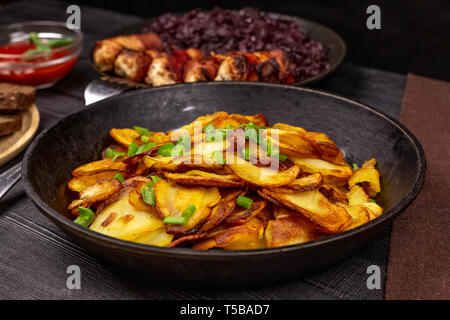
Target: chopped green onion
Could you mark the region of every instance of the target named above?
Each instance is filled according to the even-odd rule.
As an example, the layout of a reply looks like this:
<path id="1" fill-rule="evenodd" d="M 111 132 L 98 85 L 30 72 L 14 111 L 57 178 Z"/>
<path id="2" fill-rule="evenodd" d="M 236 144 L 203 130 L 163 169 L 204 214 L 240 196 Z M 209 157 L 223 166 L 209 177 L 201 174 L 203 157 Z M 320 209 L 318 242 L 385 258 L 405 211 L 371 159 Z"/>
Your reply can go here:
<path id="1" fill-rule="evenodd" d="M 29 33 L 29 39 L 36 47 L 35 49 L 31 49 L 26 51 L 23 55 L 30 55 L 38 53 L 50 52 L 52 47 L 58 47 L 70 44 L 74 41 L 73 38 L 67 37 L 69 38 L 50 39 L 46 41 L 48 42 L 42 42 L 42 40 L 41 40 L 36 32 L 33 32 Z"/>
<path id="2" fill-rule="evenodd" d="M 183 217 L 187 219 L 188 218 L 193 215 L 196 209 L 196 206 L 191 204 L 192 205 L 190 205 L 183 211 L 182 216 Z"/>
<path id="3" fill-rule="evenodd" d="M 223 156 L 223 152 L 221 151 L 215 151 L 213 155 L 214 160 L 217 164 L 221 165 L 225 164 L 224 158 Z"/>
<path id="4" fill-rule="evenodd" d="M 230 129 L 233 129 L 233 126 L 230 124 L 226 124 L 228 125 L 224 128 L 228 130 Z"/>
<path id="5" fill-rule="evenodd" d="M 187 220 L 188 219 L 182 216 L 169 216 L 165 218 L 164 218 L 163 222 L 167 224 L 179 224 L 183 225 L 186 224 Z"/>
<path id="6" fill-rule="evenodd" d="M 128 151 L 127 154 L 129 157 L 134 156 L 139 148 L 139 145 L 135 142 L 131 143 L 128 147 Z"/>
<path id="7" fill-rule="evenodd" d="M 182 156 L 185 152 L 185 149 L 183 145 L 181 144 L 176 144 L 172 150 L 171 155 L 174 157 Z"/>
<path id="8" fill-rule="evenodd" d="M 191 149 L 191 137 L 188 135 L 184 136 L 181 136 L 176 143 L 176 145 L 182 145 L 186 151 Z"/>
<path id="9" fill-rule="evenodd" d="M 248 148 L 244 148 L 243 147 L 242 152 L 244 156 L 245 160 L 249 161 L 250 155 L 250 149 Z"/>
<path id="10" fill-rule="evenodd" d="M 244 196 L 239 196 L 237 199 L 237 203 L 238 205 L 248 209 L 250 209 L 253 202 L 253 200 Z"/>
<path id="11" fill-rule="evenodd" d="M 173 143 L 169 142 L 161 146 L 158 150 L 157 155 L 165 156 L 166 157 L 170 157 L 172 153 L 172 151 L 175 145 Z"/>
<path id="12" fill-rule="evenodd" d="M 158 181 L 163 180 L 162 178 L 156 175 L 153 175 L 149 177 L 152 179 L 152 180 L 155 185 Z"/>
<path id="13" fill-rule="evenodd" d="M 358 165 L 355 163 L 352 164 L 353 170 L 354 171 L 359 170 L 360 169 Z"/>
<path id="14" fill-rule="evenodd" d="M 288 157 L 288 156 L 283 154 L 279 154 L 279 156 L 278 156 L 280 161 L 286 161 Z"/>
<path id="15" fill-rule="evenodd" d="M 45 44 L 47 44 L 51 47 L 58 47 L 68 45 L 72 43 L 73 43 L 74 39 L 70 37 L 68 37 L 66 38 L 51 39 Z"/>
<path id="16" fill-rule="evenodd" d="M 141 135 L 145 135 L 148 136 L 150 135 L 150 131 L 148 129 L 141 127 L 136 126 L 132 127 Z"/>
<path id="17" fill-rule="evenodd" d="M 272 143 L 271 139 L 267 138 L 265 142 L 264 146 L 263 146 L 266 151 L 266 154 L 269 156 L 276 157 L 279 155 L 279 151 L 278 147 L 274 146 Z"/>
<path id="18" fill-rule="evenodd" d="M 106 151 L 106 157 L 110 158 L 114 161 L 119 157 L 127 155 L 123 152 L 119 152 L 113 149 L 109 148 L 107 148 Z"/>
<path id="19" fill-rule="evenodd" d="M 372 203 L 376 203 L 376 200 L 372 198 L 371 198 L 368 200 Z"/>
<path id="20" fill-rule="evenodd" d="M 156 201 L 156 199 L 154 191 L 154 186 L 153 182 L 148 182 L 145 187 L 141 189 L 142 197 L 143 201 L 148 204 L 152 206 L 154 206 Z"/>
<path id="21" fill-rule="evenodd" d="M 114 179 L 116 179 L 119 180 L 122 184 L 125 180 L 122 174 L 119 173 L 117 174 L 112 178 Z"/>
<path id="22" fill-rule="evenodd" d="M 140 146 L 136 151 L 135 154 L 139 154 L 143 153 L 147 151 L 153 147 L 157 145 L 157 143 L 155 142 L 151 142 Z"/>
<path id="23" fill-rule="evenodd" d="M 257 144 L 259 141 L 259 132 L 253 128 L 250 128 L 246 127 L 245 132 L 245 139 L 248 139 L 256 142 Z"/>
<path id="24" fill-rule="evenodd" d="M 244 127 L 254 129 L 259 129 L 259 127 L 255 124 L 252 122 L 251 122 L 247 124 L 240 124 L 239 127 Z"/>
<path id="25" fill-rule="evenodd" d="M 148 143 L 149 141 L 149 136 L 145 135 L 142 135 L 141 137 L 141 141 L 144 143 Z"/>
<path id="26" fill-rule="evenodd" d="M 94 213 L 91 209 L 83 207 L 78 207 L 79 215 L 74 221 L 76 223 L 86 228 L 90 226 L 93 221 L 95 217 Z"/>
<path id="27" fill-rule="evenodd" d="M 216 130 L 216 127 L 210 123 L 210 124 L 203 129 L 205 133 L 211 132 Z"/>

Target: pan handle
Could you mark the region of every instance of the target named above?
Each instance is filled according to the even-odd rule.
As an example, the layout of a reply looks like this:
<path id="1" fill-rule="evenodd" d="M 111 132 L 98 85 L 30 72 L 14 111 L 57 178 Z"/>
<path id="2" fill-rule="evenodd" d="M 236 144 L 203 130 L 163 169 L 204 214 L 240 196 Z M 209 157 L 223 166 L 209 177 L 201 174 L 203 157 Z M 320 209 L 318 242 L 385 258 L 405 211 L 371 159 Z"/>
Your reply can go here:
<path id="1" fill-rule="evenodd" d="M 18 182 L 21 177 L 21 166 L 22 162 L 19 162 L 1 174 L 0 175 L 0 201 L 6 193 Z"/>
<path id="2" fill-rule="evenodd" d="M 125 91 L 137 88 L 140 86 L 135 86 L 124 80 L 120 81 L 115 80 L 114 78 L 102 77 L 102 78 L 91 81 L 86 88 L 84 93 L 85 101 L 86 106 L 98 101 L 117 95 Z"/>

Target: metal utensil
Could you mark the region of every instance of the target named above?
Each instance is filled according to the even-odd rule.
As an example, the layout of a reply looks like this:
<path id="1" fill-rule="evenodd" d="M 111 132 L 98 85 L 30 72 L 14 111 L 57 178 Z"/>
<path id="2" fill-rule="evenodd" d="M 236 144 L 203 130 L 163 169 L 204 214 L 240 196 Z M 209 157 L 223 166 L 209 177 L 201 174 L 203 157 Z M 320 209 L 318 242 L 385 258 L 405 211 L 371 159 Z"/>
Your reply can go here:
<path id="1" fill-rule="evenodd" d="M 21 166 L 22 162 L 19 162 L 1 174 L 0 175 L 0 199 L 2 199 L 5 194 L 20 180 L 21 176 Z"/>
<path id="2" fill-rule="evenodd" d="M 117 95 L 125 91 L 129 90 L 134 89 L 134 87 L 115 81 L 114 82 L 110 80 L 106 77 L 102 77 L 102 78 L 94 80 L 87 86 L 84 93 L 85 103 L 86 106 L 109 97 Z"/>

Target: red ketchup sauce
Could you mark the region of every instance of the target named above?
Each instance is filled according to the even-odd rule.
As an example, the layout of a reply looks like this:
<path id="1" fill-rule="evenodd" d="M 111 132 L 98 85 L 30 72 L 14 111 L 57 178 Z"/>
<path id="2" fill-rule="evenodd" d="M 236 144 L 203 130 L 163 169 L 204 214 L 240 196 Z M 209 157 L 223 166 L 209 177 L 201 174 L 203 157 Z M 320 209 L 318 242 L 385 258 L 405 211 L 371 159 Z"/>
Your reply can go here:
<path id="1" fill-rule="evenodd" d="M 77 60 L 77 56 L 67 61 L 53 65 L 40 67 L 35 67 L 36 63 L 55 60 L 71 54 L 72 52 L 68 50 L 64 50 L 55 52 L 51 51 L 47 57 L 28 60 L 25 55 L 23 58 L 8 58 L 0 57 L 0 81 L 10 82 L 15 83 L 35 86 L 55 82 L 63 78 L 71 69 Z M 2 46 L 0 46 L 0 54 L 22 54 L 31 49 L 35 49 L 35 45 L 26 41 Z M 30 67 L 13 68 L 15 67 L 8 68 L 2 68 L 1 64 L 6 62 L 12 65 L 15 63 L 28 64 Z"/>

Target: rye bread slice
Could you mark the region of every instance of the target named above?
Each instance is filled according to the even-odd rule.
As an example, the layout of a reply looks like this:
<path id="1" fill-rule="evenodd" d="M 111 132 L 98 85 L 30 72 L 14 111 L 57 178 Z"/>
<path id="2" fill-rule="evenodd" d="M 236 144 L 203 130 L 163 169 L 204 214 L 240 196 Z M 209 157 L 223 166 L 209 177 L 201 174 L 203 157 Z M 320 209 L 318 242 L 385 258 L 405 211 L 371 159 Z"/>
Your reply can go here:
<path id="1" fill-rule="evenodd" d="M 36 94 L 36 90 L 33 86 L 20 85 L 8 83 L 0 83 L 0 112 L 6 112 L 23 111 L 28 109 L 35 101 Z"/>
<path id="2" fill-rule="evenodd" d="M 13 115 L 0 115 L 0 136 L 10 135 L 11 134 L 20 130 L 22 126 L 22 115 L 20 114 L 15 114 Z"/>

